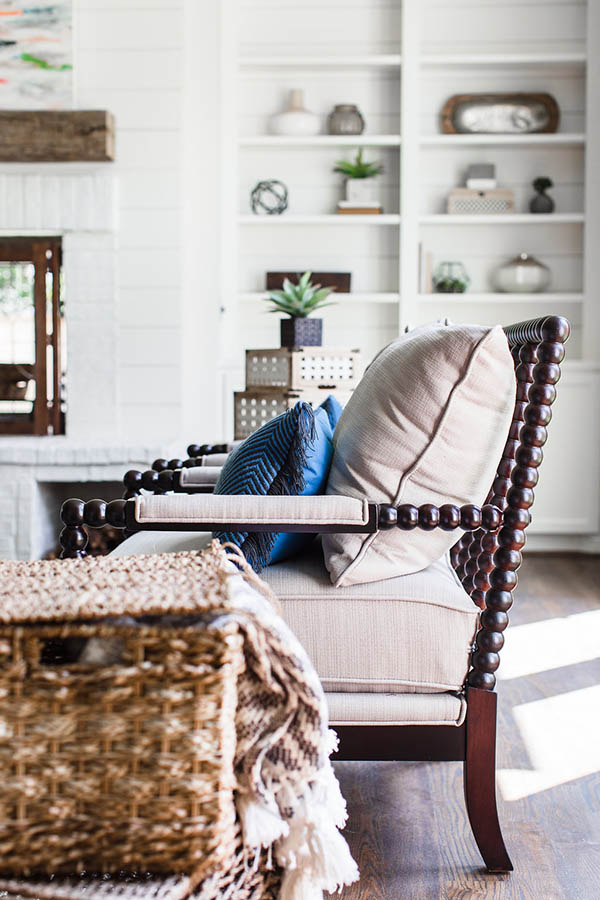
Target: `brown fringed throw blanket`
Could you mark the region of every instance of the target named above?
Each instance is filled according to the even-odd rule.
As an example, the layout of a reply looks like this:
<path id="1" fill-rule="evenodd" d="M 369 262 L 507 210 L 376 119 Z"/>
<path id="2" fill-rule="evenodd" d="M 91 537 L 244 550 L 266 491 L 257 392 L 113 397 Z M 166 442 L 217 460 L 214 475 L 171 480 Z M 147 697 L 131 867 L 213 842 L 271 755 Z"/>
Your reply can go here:
<path id="1" fill-rule="evenodd" d="M 346 809 L 329 757 L 335 745 L 335 734 L 329 730 L 325 696 L 310 659 L 277 613 L 277 602 L 266 585 L 249 568 L 238 548 L 213 542 L 204 551 L 131 557 L 32 563 L 0 563 L 0 624 L 19 622 L 19 598 L 28 597 L 28 620 L 36 597 L 47 596 L 33 624 L 45 621 L 82 622 L 110 610 L 106 623 L 139 630 L 159 622 L 161 629 L 182 625 L 226 634 L 232 625 L 242 637 L 244 664 L 238 677 L 233 762 L 237 824 L 225 858 L 200 882 L 193 872 L 157 877 L 115 873 L 115 877 L 79 875 L 46 879 L 0 878 L 0 890 L 25 896 L 75 900 L 97 898 L 128 900 L 181 900 L 190 894 L 198 900 L 278 898 L 282 900 L 321 900 L 324 890 L 331 892 L 358 879 L 358 871 L 339 829 L 346 821 Z M 81 640 L 77 648 L 80 663 L 102 667 L 126 666 L 120 641 L 100 633 Z M 0 754 L 0 805 L 3 810 L 2 783 L 13 776 L 11 760 Z M 52 605 L 47 602 L 48 594 L 61 599 Z M 57 579 L 65 584 L 57 594 Z M 0 834 L 7 823 L 0 821 Z"/>

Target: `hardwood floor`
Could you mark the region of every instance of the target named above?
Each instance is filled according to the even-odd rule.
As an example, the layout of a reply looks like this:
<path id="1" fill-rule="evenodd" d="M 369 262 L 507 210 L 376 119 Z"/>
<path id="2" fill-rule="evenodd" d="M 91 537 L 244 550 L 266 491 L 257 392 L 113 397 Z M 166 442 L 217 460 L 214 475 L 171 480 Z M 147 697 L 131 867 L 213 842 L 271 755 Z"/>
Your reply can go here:
<path id="1" fill-rule="evenodd" d="M 462 793 L 462 766 L 458 763 L 339 763 L 335 766 L 350 813 L 346 834 L 361 871 L 361 881 L 342 892 L 342 900 L 596 900 L 600 897 L 600 667 L 597 619 L 600 615 L 600 559 L 596 557 L 532 557 L 525 557 L 507 636 L 506 677 L 499 681 L 498 802 L 504 837 L 516 870 L 510 875 L 489 875 L 484 870 L 467 822 Z"/>

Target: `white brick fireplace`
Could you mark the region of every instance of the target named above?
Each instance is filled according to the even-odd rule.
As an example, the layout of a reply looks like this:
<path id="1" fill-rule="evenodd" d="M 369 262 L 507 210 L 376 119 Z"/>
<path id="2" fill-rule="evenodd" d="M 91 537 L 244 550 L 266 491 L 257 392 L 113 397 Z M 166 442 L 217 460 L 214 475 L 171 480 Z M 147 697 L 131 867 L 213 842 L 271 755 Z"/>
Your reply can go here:
<path id="1" fill-rule="evenodd" d="M 0 234 L 62 236 L 65 316 L 67 332 L 66 436 L 0 437 L 0 558 L 39 558 L 55 545 L 59 527 L 58 512 L 61 500 L 79 494 L 113 497 L 119 496 L 119 482 L 126 468 L 146 468 L 151 460 L 166 450 L 149 442 L 126 443 L 119 438 L 116 283 L 118 226 L 117 215 L 118 176 L 110 172 L 110 164 L 49 164 L 45 166 L 12 166 L 0 173 Z"/>

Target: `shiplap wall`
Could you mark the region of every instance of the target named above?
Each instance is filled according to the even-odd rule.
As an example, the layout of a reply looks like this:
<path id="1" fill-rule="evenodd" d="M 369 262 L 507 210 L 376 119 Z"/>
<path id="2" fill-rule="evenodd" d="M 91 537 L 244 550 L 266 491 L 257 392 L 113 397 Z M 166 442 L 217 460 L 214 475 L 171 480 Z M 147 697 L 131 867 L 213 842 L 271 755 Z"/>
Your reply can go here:
<path id="1" fill-rule="evenodd" d="M 119 181 L 118 270 L 117 278 L 119 419 L 123 438 L 179 435 L 181 412 L 180 382 L 181 334 L 181 172 L 182 138 L 183 0 L 75 0 L 75 54 L 76 104 L 81 108 L 105 108 L 114 113 L 116 121 L 116 160 L 113 166 Z M 89 375 L 93 378 L 93 359 Z"/>
<path id="2" fill-rule="evenodd" d="M 422 49 L 423 53 L 504 52 L 534 52 L 539 50 L 564 52 L 585 50 L 586 29 L 586 0 L 419 0 L 422 10 Z"/>
<path id="3" fill-rule="evenodd" d="M 257 0 L 239 0 L 240 48 L 242 54 L 263 55 L 302 55 L 308 52 L 329 54 L 398 53 L 401 33 L 401 4 L 392 0 Z"/>

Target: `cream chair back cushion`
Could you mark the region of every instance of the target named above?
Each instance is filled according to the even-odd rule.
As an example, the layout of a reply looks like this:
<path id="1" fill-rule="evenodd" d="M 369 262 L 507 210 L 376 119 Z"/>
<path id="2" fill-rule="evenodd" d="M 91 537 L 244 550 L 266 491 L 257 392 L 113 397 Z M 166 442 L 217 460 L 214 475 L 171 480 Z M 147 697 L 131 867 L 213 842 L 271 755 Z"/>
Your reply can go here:
<path id="1" fill-rule="evenodd" d="M 435 324 L 420 327 L 400 337 L 384 349 L 370 365 L 343 412 L 334 435 L 334 454 L 326 493 L 395 504 L 484 504 L 508 435 L 514 407 L 516 386 L 513 362 L 502 327 Z M 459 538 L 457 532 L 411 530 L 406 532 L 396 528 L 371 534 L 328 534 L 323 537 L 325 560 L 333 583 L 337 586 L 371 582 L 419 571 L 440 557 Z"/>

